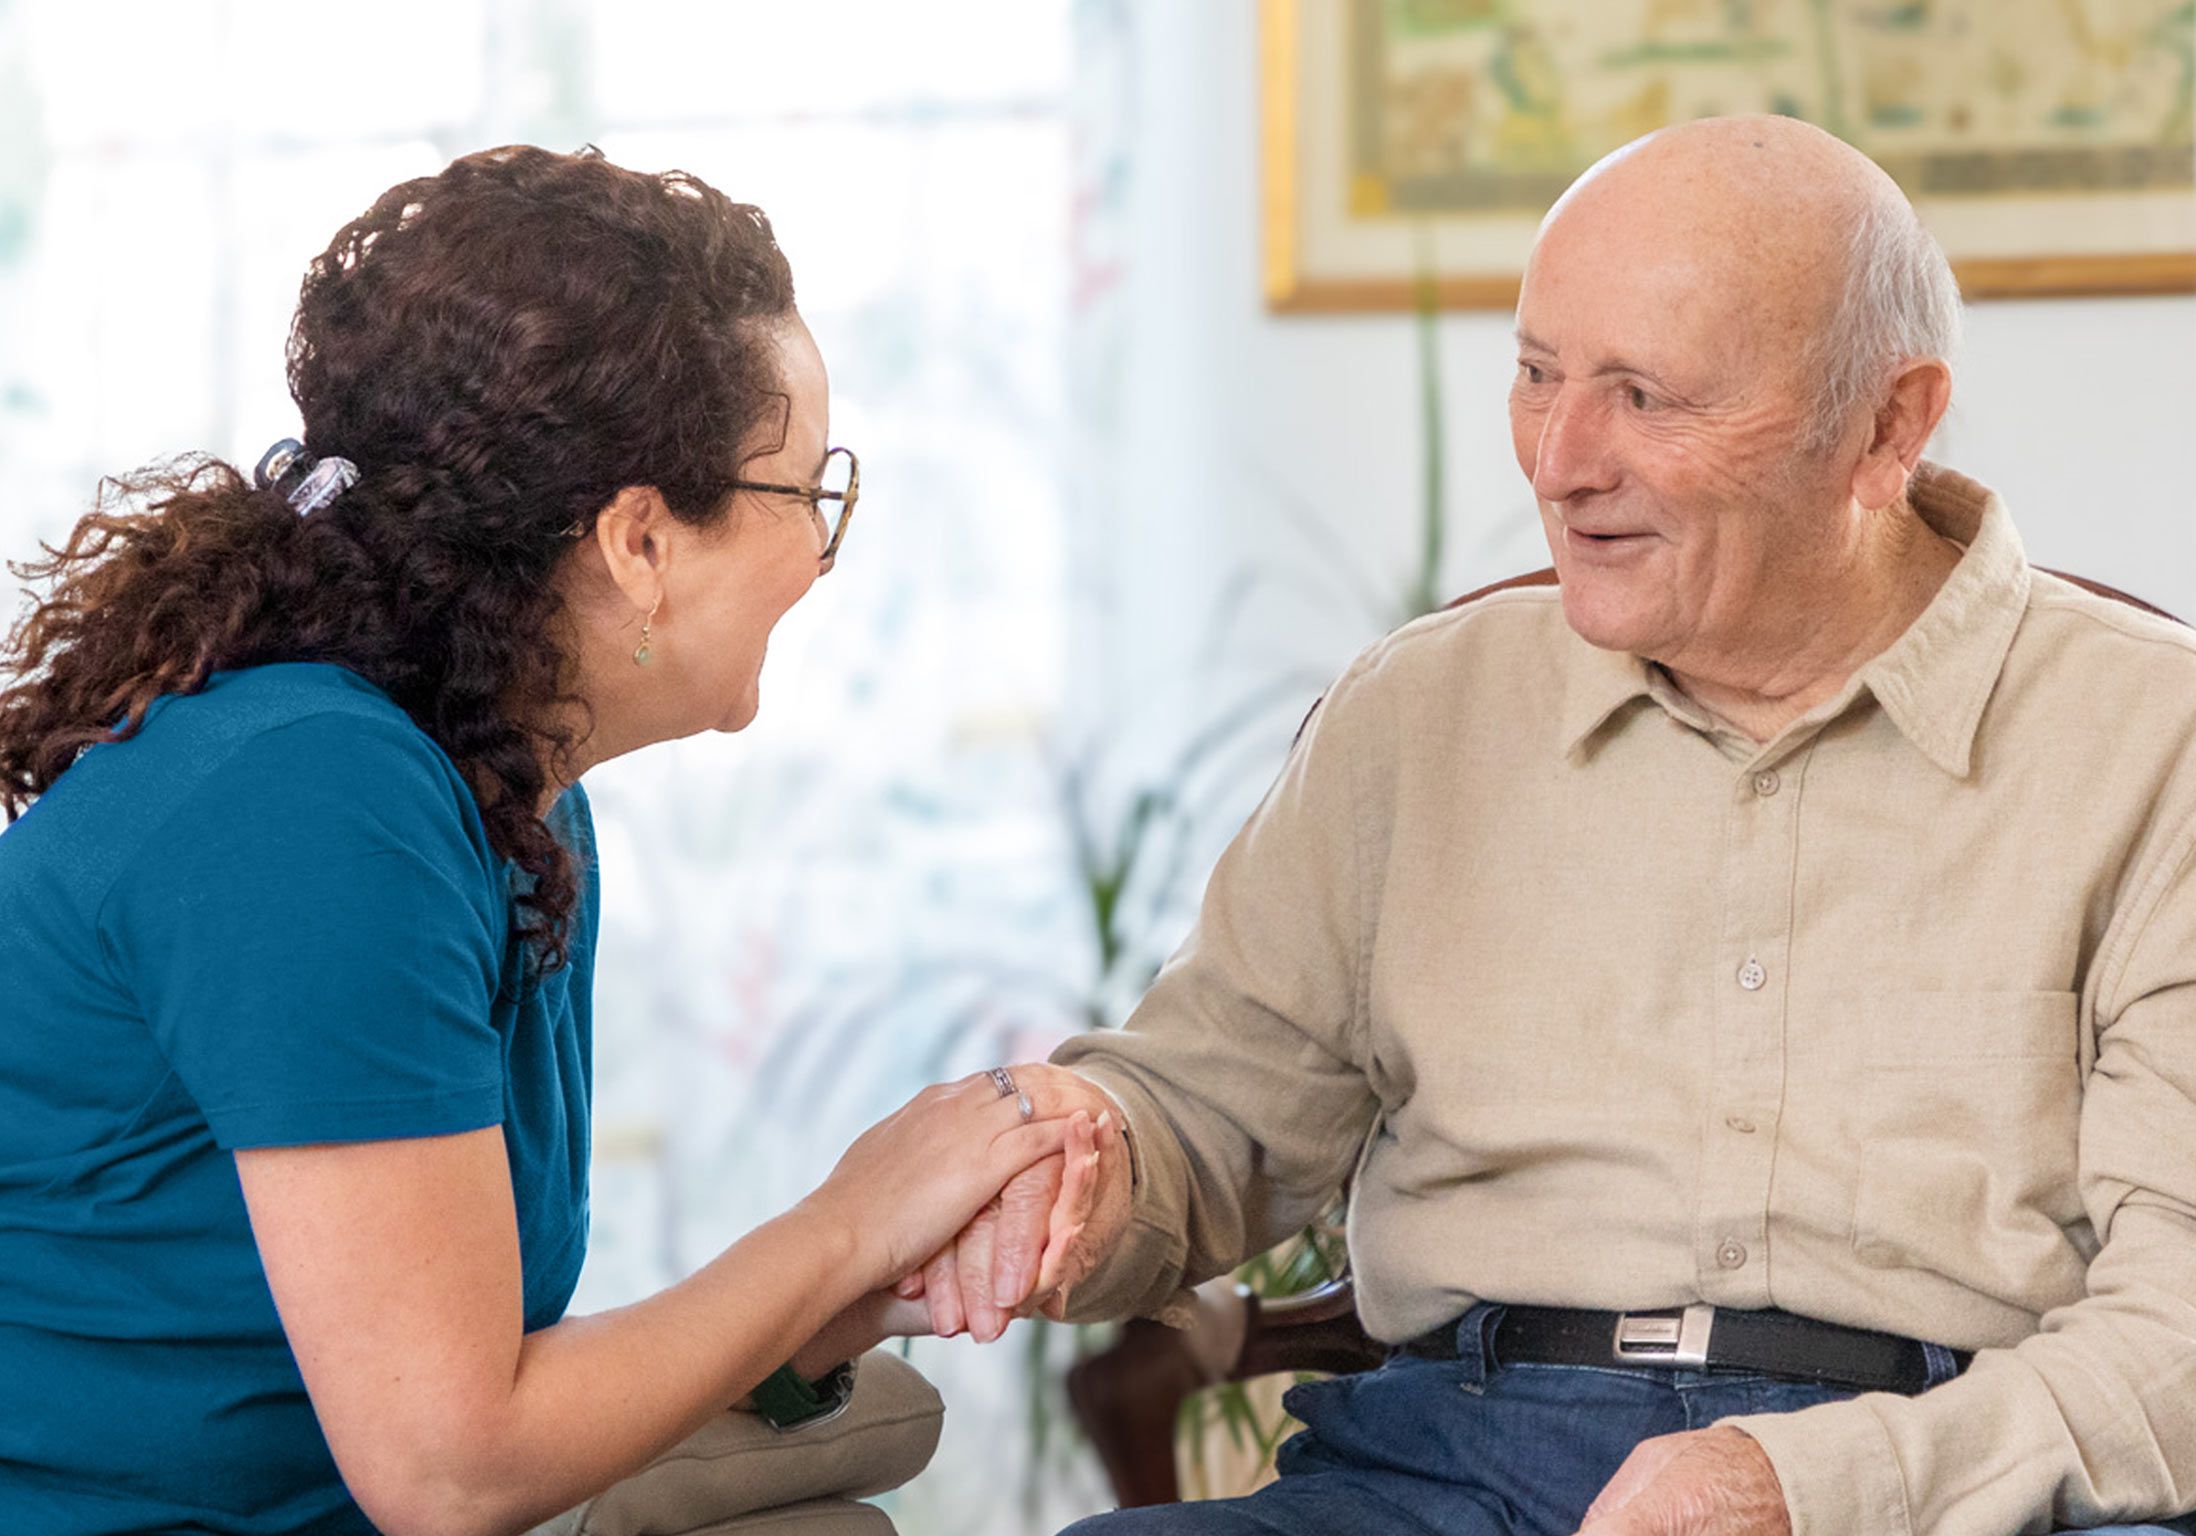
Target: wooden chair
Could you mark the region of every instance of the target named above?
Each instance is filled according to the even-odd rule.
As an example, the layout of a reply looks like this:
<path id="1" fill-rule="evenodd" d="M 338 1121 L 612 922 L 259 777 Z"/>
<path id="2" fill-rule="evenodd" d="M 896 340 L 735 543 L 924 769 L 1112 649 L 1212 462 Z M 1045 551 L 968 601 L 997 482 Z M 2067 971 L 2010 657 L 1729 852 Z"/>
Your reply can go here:
<path id="1" fill-rule="evenodd" d="M 1122 1508 L 1171 1503 L 1180 1497 L 1175 1458 L 1176 1423 L 1183 1404 L 1198 1389 L 1289 1370 L 1342 1374 L 1371 1369 L 1385 1359 L 1387 1348 L 1365 1334 L 1355 1311 L 1353 1288 L 1346 1277 L 1296 1297 L 1267 1300 L 1225 1278 L 1199 1288 L 1197 1322 L 1183 1331 L 1144 1318 L 1128 1321 L 1111 1347 L 1080 1360 L 1068 1371 L 1067 1393 L 1074 1418 L 1096 1450 Z"/>
<path id="2" fill-rule="evenodd" d="M 1180 1496 L 1175 1459 L 1176 1423 L 1183 1404 L 1198 1389 L 1279 1372 L 1306 1371 L 1341 1374 L 1374 1368 L 1385 1359 L 1388 1347 L 1367 1336 L 1355 1312 L 1353 1287 L 1346 1277 L 1299 1296 L 1267 1300 L 1224 1277 L 1199 1288 L 1196 1322 L 1182 1331 L 1142 1318 L 1125 1324 L 1115 1344 L 1074 1364 L 1066 1378 L 1070 1409 L 1099 1456 L 1122 1508 L 1175 1502 Z M 1446 605 L 1453 608 L 1508 588 L 1555 585 L 1557 573 L 1551 567 L 1485 586 Z M 2173 615 L 2102 583 L 2049 571 L 2081 588 L 2177 623 Z"/>

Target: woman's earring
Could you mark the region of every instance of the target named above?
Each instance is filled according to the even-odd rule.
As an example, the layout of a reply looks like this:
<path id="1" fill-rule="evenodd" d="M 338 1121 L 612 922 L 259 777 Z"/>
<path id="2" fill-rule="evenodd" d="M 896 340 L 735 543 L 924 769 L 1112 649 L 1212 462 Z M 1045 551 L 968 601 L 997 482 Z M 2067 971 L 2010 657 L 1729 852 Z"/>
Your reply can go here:
<path id="1" fill-rule="evenodd" d="M 650 627 L 656 611 L 661 606 L 661 597 L 644 618 L 642 637 L 639 645 L 633 654 L 634 663 L 644 667 L 650 664 L 652 657 Z"/>

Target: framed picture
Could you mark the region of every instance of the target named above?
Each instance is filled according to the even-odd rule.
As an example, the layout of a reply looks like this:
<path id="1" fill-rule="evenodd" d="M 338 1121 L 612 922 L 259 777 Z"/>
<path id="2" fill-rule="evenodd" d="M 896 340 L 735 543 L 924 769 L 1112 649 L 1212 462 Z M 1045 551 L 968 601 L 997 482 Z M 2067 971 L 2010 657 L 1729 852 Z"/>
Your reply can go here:
<path id="1" fill-rule="evenodd" d="M 1409 307 L 1423 279 L 1447 307 L 1509 307 L 1539 218 L 1571 180 L 1606 152 L 1658 126 L 1712 114 L 1767 111 L 1810 119 L 1864 150 L 1898 180 L 1952 260 L 1968 297 L 2196 291 L 2196 7 L 2184 0 L 1261 0 L 1265 276 L 1269 306 L 1287 312 Z"/>

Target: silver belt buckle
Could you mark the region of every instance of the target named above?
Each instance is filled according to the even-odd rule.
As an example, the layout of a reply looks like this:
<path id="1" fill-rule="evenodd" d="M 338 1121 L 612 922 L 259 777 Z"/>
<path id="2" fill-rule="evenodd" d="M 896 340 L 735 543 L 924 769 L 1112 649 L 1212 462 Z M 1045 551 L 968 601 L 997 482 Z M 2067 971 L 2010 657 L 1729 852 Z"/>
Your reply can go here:
<path id="1" fill-rule="evenodd" d="M 1613 1356 L 1626 1363 L 1695 1368 L 1705 1367 L 1716 1307 L 1706 1304 L 1695 1304 L 1685 1307 L 1678 1316 L 1646 1314 L 1620 1314 L 1613 1339 Z"/>

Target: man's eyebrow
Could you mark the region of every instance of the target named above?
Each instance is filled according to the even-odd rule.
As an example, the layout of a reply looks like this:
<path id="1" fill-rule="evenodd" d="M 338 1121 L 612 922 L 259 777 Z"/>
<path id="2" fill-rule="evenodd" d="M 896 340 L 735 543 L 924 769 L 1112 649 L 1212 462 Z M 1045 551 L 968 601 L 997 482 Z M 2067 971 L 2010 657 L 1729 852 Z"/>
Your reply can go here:
<path id="1" fill-rule="evenodd" d="M 1602 377 L 1614 374 L 1627 374 L 1643 379 L 1673 400 L 1682 402 L 1687 398 L 1664 377 L 1652 369 L 1621 356 L 1612 356 L 1603 359 L 1594 367 L 1590 376 Z M 1520 327 L 1515 332 L 1517 342 L 1522 349 L 1554 356 L 1556 349 Z"/>
<path id="2" fill-rule="evenodd" d="M 1664 378 L 1653 370 L 1622 357 L 1618 356 L 1603 359 L 1593 372 L 1596 377 L 1617 373 L 1629 374 L 1646 380 L 1664 392 L 1674 396 L 1676 392 Z"/>

